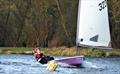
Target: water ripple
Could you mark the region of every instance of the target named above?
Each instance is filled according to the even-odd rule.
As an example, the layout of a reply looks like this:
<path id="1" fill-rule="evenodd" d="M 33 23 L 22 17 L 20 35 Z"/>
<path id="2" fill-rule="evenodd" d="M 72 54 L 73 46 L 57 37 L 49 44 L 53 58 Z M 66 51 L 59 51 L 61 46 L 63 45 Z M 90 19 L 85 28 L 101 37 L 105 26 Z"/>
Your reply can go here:
<path id="1" fill-rule="evenodd" d="M 30 65 L 32 64 L 28 64 L 20 62 L 10 62 L 6 61 L 2 62 L 0 60 L 0 64 L 3 65 L 9 65 L 20 66 L 24 65 L 25 66 Z"/>

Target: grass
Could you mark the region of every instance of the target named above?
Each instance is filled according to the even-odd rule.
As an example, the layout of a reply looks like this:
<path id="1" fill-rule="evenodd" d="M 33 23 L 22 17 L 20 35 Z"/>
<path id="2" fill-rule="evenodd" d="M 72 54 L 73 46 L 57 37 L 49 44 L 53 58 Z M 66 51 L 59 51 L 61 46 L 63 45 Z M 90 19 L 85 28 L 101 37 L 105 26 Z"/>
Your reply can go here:
<path id="1" fill-rule="evenodd" d="M 0 54 L 32 54 L 33 53 L 31 49 L 32 48 L 0 48 Z"/>
<path id="2" fill-rule="evenodd" d="M 73 48 L 63 48 L 65 49 L 57 48 L 52 49 L 48 48 L 41 48 L 41 51 L 45 54 L 55 56 L 71 56 L 82 55 L 90 57 L 107 57 L 116 56 L 120 56 L 120 49 L 114 49 L 110 51 L 101 50 L 93 49 L 85 49 L 85 48 L 80 51 L 79 50 L 79 54 L 76 54 L 76 48 L 72 47 Z M 33 54 L 33 53 L 32 49 L 34 48 L 16 48 L 18 47 L 14 48 L 8 48 L 10 47 L 6 48 L 0 48 L 0 54 L 27 54 L 25 55 L 29 54 L 29 55 Z"/>

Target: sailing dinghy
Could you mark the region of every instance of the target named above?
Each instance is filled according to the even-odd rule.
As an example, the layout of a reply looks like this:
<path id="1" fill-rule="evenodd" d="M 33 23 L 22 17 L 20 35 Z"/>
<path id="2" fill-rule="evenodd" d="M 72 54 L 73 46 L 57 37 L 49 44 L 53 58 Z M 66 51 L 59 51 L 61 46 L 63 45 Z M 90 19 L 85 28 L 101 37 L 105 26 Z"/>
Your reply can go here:
<path id="1" fill-rule="evenodd" d="M 110 43 L 111 41 L 110 36 L 109 23 L 108 19 L 108 15 L 107 0 L 79 0 L 78 13 L 77 28 L 76 43 L 77 48 L 79 46 L 83 46 L 84 48 L 84 46 L 96 48 L 106 48 L 110 47 Z M 84 61 L 84 57 L 82 56 L 76 56 L 72 57 L 69 57 L 61 59 L 55 60 L 57 63 L 64 63 L 69 65 L 76 66 L 81 65 Z"/>

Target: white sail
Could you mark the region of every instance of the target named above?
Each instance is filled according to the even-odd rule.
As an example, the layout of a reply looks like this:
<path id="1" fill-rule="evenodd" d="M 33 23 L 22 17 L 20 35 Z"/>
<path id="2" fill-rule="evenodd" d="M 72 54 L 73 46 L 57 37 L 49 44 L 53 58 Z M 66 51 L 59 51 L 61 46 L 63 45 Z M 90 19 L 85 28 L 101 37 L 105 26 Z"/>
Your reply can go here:
<path id="1" fill-rule="evenodd" d="M 108 19 L 108 15 L 107 0 L 79 0 L 78 16 L 77 29 L 77 36 L 76 41 L 77 45 L 79 45 L 80 47 L 80 45 L 100 47 L 108 47 L 109 44 L 111 40 L 110 37 L 109 23 Z"/>

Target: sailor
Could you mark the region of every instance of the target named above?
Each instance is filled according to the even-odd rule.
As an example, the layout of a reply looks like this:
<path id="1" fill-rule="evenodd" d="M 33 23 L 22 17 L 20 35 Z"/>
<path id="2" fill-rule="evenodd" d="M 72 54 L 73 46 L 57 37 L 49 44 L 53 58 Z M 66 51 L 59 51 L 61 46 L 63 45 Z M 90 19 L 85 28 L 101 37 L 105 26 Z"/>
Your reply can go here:
<path id="1" fill-rule="evenodd" d="M 40 62 L 42 64 L 46 64 L 50 61 L 55 59 L 54 58 L 50 56 L 44 55 L 45 54 L 41 53 L 40 48 L 35 48 L 33 49 L 34 53 L 34 56 L 38 62 Z"/>

